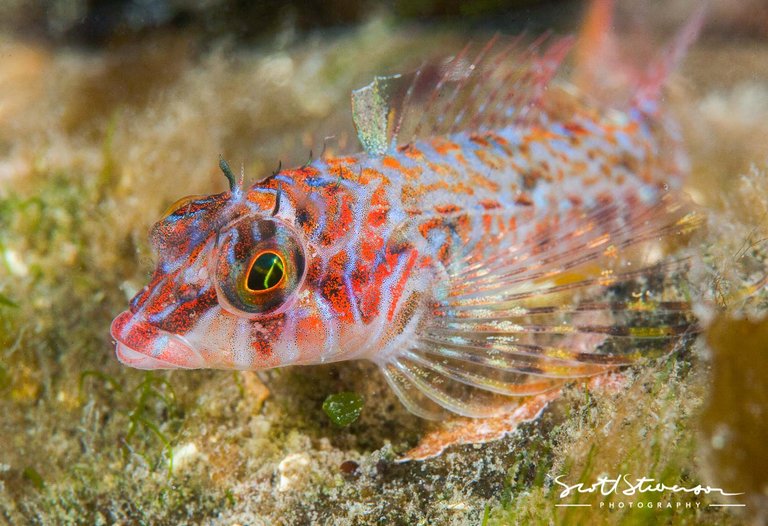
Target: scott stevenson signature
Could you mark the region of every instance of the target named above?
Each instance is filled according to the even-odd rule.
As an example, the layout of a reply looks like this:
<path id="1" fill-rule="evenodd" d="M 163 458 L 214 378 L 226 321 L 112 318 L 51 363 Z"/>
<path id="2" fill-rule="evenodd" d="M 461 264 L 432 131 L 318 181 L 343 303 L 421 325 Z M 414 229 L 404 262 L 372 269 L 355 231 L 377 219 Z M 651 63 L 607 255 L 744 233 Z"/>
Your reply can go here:
<path id="1" fill-rule="evenodd" d="M 702 494 L 718 493 L 724 496 L 734 496 L 741 495 L 745 493 L 730 493 L 715 487 L 698 485 L 690 488 L 678 485 L 669 486 L 655 481 L 655 479 L 646 477 L 636 478 L 633 482 L 626 473 L 613 478 L 600 476 L 594 484 L 585 486 L 583 482 L 572 485 L 561 482 L 562 474 L 554 479 L 556 483 L 564 488 L 560 493 L 560 498 L 565 498 L 573 492 L 582 493 L 595 493 L 599 491 L 604 496 L 620 493 L 627 496 L 644 493 L 683 492 L 697 495 Z"/>

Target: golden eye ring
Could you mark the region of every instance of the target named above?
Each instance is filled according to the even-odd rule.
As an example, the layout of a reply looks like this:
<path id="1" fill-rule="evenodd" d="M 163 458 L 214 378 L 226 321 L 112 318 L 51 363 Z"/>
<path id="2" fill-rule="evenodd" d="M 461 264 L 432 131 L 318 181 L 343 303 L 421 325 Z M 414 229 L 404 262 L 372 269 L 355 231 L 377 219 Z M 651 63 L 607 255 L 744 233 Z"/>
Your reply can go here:
<path id="1" fill-rule="evenodd" d="M 244 216 L 225 227 L 220 233 L 216 244 L 215 281 L 216 293 L 220 306 L 232 314 L 250 319 L 276 315 L 288 308 L 296 298 L 305 278 L 306 270 L 304 251 L 298 235 L 287 225 L 276 219 Z"/>
<path id="2" fill-rule="evenodd" d="M 285 261 L 282 255 L 272 250 L 265 250 L 258 253 L 252 258 L 244 277 L 244 289 L 250 293 L 259 294 L 271 292 L 282 284 L 286 278 L 286 266 Z"/>

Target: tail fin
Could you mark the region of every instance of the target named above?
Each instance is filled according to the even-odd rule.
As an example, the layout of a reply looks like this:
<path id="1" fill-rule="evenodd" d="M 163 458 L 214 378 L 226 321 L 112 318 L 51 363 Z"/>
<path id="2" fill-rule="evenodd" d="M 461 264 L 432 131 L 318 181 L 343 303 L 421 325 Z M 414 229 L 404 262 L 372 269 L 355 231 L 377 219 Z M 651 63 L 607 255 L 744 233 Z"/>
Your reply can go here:
<path id="1" fill-rule="evenodd" d="M 669 44 L 645 64 L 629 61 L 620 53 L 618 39 L 613 31 L 614 21 L 614 0 L 593 0 L 585 18 L 575 52 L 576 69 L 574 80 L 585 93 L 591 93 L 610 104 L 622 106 L 628 104 L 649 113 L 655 112 L 657 102 L 661 96 L 661 91 L 669 77 L 685 56 L 687 51 L 697 38 L 704 24 L 707 2 L 701 2 Z"/>

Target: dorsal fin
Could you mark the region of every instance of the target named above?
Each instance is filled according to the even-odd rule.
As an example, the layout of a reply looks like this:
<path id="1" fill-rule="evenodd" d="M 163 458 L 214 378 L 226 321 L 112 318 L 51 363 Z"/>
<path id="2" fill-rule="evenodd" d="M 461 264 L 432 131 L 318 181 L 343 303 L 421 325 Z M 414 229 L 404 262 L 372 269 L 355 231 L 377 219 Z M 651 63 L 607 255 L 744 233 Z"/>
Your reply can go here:
<path id="1" fill-rule="evenodd" d="M 504 46 L 496 36 L 474 53 L 469 45 L 456 55 L 445 61 L 428 63 L 409 74 L 375 78 L 371 84 L 352 92 L 353 119 L 362 146 L 369 155 L 381 155 L 390 149 L 423 138 L 465 131 L 475 132 L 529 121 L 536 117 L 538 103 L 573 43 L 572 38 L 556 38 L 546 35 L 526 46 L 520 36 Z"/>
<path id="2" fill-rule="evenodd" d="M 701 1 L 682 27 L 677 32 L 671 42 L 648 57 L 642 59 L 624 46 L 613 30 L 614 22 L 615 0 L 592 0 L 587 11 L 575 49 L 574 57 L 575 61 L 573 81 L 579 88 L 604 104 L 616 107 L 637 107 L 652 113 L 661 95 L 661 91 L 671 74 L 679 65 L 689 48 L 695 41 L 704 23 L 707 1 Z M 648 42 L 652 39 L 646 29 L 632 32 L 642 42 Z"/>

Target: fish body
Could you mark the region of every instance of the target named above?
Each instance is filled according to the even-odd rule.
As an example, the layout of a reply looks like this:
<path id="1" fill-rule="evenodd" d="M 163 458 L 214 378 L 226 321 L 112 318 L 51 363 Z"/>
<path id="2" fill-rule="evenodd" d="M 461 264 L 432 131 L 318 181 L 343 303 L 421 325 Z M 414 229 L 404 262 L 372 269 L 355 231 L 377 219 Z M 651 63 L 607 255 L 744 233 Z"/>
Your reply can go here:
<path id="1" fill-rule="evenodd" d="M 676 195 L 689 168 L 673 121 L 649 98 L 627 102 L 621 109 L 593 103 L 575 86 L 551 81 L 569 45 L 564 39 L 541 49 L 530 48 L 502 79 L 486 86 L 510 50 L 468 63 L 461 55 L 445 68 L 431 93 L 454 93 L 441 115 L 450 115 L 450 125 L 429 124 L 427 134 L 419 133 L 422 117 L 405 140 L 403 118 L 422 78 L 402 83 L 400 118 L 393 118 L 387 79 L 379 79 L 354 99 L 358 132 L 366 151 L 356 155 L 319 159 L 297 169 L 281 170 L 247 189 L 232 187 L 228 193 L 184 199 L 153 227 L 151 237 L 159 259 L 154 276 L 111 325 L 119 361 L 134 367 L 251 369 L 363 359 L 375 361 L 404 404 L 420 417 L 439 418 L 450 412 L 473 417 L 493 416 L 515 407 L 520 396 L 552 390 L 570 378 L 596 374 L 668 347 L 690 327 L 688 307 L 654 276 L 668 276 L 684 267 L 683 260 L 667 257 L 659 245 L 666 237 L 690 230 L 695 221 Z M 524 99 L 505 96 L 510 87 L 522 88 Z M 480 63 L 493 65 L 485 78 L 476 75 Z M 486 118 L 468 125 L 467 109 Z M 455 74 L 460 64 L 467 75 Z"/>

